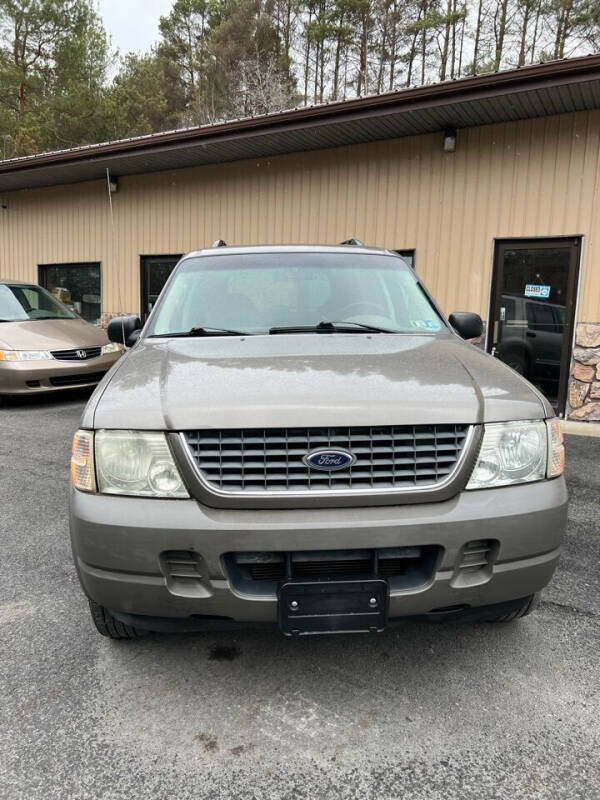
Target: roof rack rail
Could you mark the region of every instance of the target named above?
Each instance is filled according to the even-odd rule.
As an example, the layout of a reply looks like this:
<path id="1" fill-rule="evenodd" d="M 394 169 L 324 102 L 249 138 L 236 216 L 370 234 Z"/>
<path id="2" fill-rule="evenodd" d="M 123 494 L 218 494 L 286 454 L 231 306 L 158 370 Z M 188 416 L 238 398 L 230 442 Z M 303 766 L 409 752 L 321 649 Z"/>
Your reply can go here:
<path id="1" fill-rule="evenodd" d="M 364 246 L 364 243 L 360 240 L 356 238 L 353 237 L 348 239 L 341 242 L 340 245 L 360 246 Z"/>
<path id="2" fill-rule="evenodd" d="M 220 239 L 218 239 L 213 243 L 212 247 L 218 248 L 216 247 L 222 247 L 227 246 L 227 244 L 224 240 Z"/>

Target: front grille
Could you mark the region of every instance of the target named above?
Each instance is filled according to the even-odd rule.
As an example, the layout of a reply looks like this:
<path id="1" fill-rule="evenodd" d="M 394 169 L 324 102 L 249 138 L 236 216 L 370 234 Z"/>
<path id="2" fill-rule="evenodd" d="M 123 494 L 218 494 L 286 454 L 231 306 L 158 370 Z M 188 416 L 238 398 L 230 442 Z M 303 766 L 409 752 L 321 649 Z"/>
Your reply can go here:
<path id="1" fill-rule="evenodd" d="M 320 560 L 301 562 L 293 562 L 293 576 L 296 578 L 312 576 L 316 577 L 327 576 L 365 574 L 371 571 L 372 560 L 366 558 L 353 558 L 346 560 Z M 244 569 L 250 579 L 255 581 L 266 580 L 283 580 L 285 569 L 284 559 L 277 561 L 245 564 Z M 385 577 L 403 574 L 406 570 L 406 561 L 401 558 L 384 558 L 378 561 L 378 575 Z"/>
<path id="2" fill-rule="evenodd" d="M 97 383 L 103 378 L 106 372 L 98 372 L 96 373 L 82 373 L 75 375 L 65 375 L 50 377 L 50 383 L 56 387 L 64 387 L 80 385 L 85 385 Z"/>
<path id="3" fill-rule="evenodd" d="M 187 431 L 184 437 L 199 473 L 212 488 L 232 493 L 246 492 L 277 493 L 289 491 L 392 490 L 433 486 L 443 481 L 455 470 L 469 430 L 467 425 L 445 424 L 441 425 L 268 429 L 238 429 Z M 356 457 L 355 463 L 341 471 L 327 472 L 312 469 L 303 463 L 303 456 L 319 448 L 347 450 Z"/>
<path id="4" fill-rule="evenodd" d="M 102 347 L 84 347 L 58 351 L 51 351 L 52 356 L 57 360 L 68 361 L 84 361 L 99 357 L 101 355 Z"/>
<path id="5" fill-rule="evenodd" d="M 377 549 L 324 551 L 280 552 L 242 552 L 225 554 L 224 559 L 227 572 L 233 585 L 244 591 L 261 591 L 260 585 L 266 586 L 285 580 L 340 578 L 344 576 L 373 575 L 388 579 L 391 585 L 398 588 L 420 585 L 430 579 L 439 553 L 439 546 L 428 545 Z"/>

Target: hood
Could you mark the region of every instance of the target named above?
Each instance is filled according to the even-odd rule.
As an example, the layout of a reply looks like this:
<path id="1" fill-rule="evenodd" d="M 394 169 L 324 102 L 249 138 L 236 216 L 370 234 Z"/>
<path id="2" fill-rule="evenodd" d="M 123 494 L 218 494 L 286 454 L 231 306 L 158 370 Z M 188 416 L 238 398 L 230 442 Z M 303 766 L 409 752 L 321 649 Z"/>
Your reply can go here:
<path id="1" fill-rule="evenodd" d="M 83 421 L 85 427 L 182 430 L 199 428 L 356 426 L 478 422 L 541 418 L 546 415 L 542 399 L 530 385 L 505 365 L 452 335 L 410 335 L 319 334 L 142 341 L 122 359 L 116 370 L 91 400 Z"/>
<path id="2" fill-rule="evenodd" d="M 72 319 L 33 320 L 0 323 L 0 348 L 18 350 L 62 350 L 80 347 L 101 346 L 108 342 L 107 334 L 103 330 L 78 318 Z"/>

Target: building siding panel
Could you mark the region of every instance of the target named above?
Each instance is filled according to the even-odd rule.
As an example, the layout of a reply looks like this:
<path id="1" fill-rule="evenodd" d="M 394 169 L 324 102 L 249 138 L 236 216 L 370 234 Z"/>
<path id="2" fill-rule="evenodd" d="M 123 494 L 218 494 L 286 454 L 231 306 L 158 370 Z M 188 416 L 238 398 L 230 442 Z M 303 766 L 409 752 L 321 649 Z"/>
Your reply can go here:
<path id="1" fill-rule="evenodd" d="M 416 248 L 417 268 L 445 310 L 474 309 L 486 317 L 493 238 L 583 234 L 586 238 L 578 320 L 596 322 L 600 317 L 600 266 L 595 263 L 600 235 L 599 203 L 600 183 L 600 110 L 459 130 L 456 153 L 443 153 L 441 133 L 258 159 L 121 178 L 111 218 L 105 180 L 17 192 L 3 195 L 8 208 L 1 212 L 0 252 L 4 276 L 37 281 L 37 264 L 101 261 L 103 269 L 103 310 L 110 312 L 139 310 L 139 255 L 175 253 L 209 245 L 218 237 L 232 243 L 335 242 L 353 235 L 371 244 L 392 248 Z"/>

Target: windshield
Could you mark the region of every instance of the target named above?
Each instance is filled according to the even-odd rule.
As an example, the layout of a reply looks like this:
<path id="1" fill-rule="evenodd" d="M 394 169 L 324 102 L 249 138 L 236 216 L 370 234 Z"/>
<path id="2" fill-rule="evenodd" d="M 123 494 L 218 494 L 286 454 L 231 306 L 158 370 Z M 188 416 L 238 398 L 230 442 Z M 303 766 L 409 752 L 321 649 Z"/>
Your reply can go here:
<path id="1" fill-rule="evenodd" d="M 76 316 L 46 290 L 36 285 L 0 284 L 0 322 L 12 322 L 45 319 L 72 319 Z"/>
<path id="2" fill-rule="evenodd" d="M 165 290 L 152 318 L 148 334 L 156 336 L 187 332 L 195 328 L 233 329 L 251 334 L 264 334 L 275 328 L 314 326 L 321 322 L 352 323 L 381 328 L 394 333 L 434 333 L 448 330 L 421 288 L 412 270 L 399 258 L 383 255 L 285 252 L 281 253 L 255 253 L 197 257 L 184 261 Z"/>

